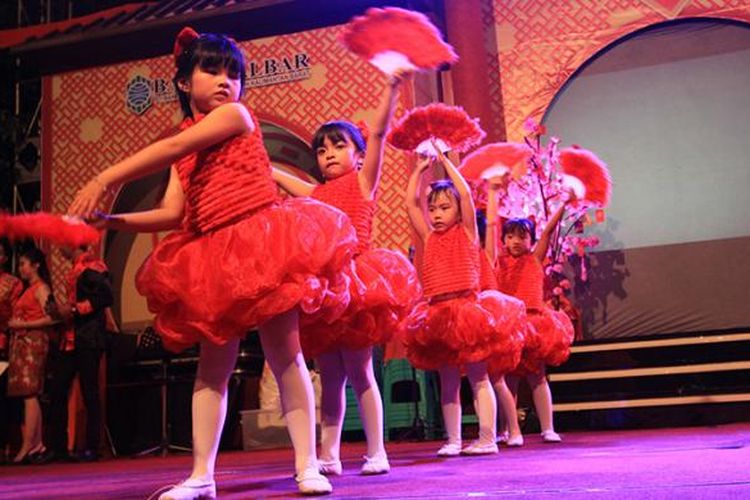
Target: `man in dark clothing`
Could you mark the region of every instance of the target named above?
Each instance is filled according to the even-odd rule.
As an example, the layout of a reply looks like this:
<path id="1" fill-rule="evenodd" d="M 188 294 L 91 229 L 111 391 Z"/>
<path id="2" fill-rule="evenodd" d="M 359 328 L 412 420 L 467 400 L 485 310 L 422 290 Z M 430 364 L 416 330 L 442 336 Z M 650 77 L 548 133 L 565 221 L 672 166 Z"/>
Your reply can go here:
<path id="1" fill-rule="evenodd" d="M 51 405 L 50 414 L 50 447 L 54 454 L 53 458 L 66 458 L 68 454 L 67 443 L 68 397 L 74 377 L 78 373 L 87 416 L 86 421 L 86 449 L 76 457 L 83 461 L 97 460 L 100 438 L 101 417 L 99 391 L 99 373 L 100 361 L 106 342 L 107 309 L 113 304 L 113 296 L 107 267 L 102 260 L 94 256 L 89 247 L 76 248 L 62 248 L 62 254 L 72 262 L 72 268 L 67 276 L 68 294 L 67 304 L 57 304 L 57 314 L 68 322 L 68 327 L 63 335 L 58 349 L 50 348 L 53 359 L 53 375 L 50 392 Z"/>

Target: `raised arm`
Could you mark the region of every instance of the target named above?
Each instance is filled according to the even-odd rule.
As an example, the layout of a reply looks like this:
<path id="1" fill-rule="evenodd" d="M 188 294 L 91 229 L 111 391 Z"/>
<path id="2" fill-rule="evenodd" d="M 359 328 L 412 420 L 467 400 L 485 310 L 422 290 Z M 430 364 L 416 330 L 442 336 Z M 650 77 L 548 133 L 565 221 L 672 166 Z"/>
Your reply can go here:
<path id="1" fill-rule="evenodd" d="M 278 168 L 274 167 L 272 169 L 272 176 L 275 182 L 291 195 L 296 197 L 305 196 L 310 196 L 314 189 L 314 185 L 303 180 Z"/>
<path id="2" fill-rule="evenodd" d="M 487 218 L 487 224 L 485 240 L 485 250 L 492 264 L 495 265 L 500 254 L 499 247 L 502 243 L 499 239 L 498 227 L 499 223 L 499 198 L 502 192 L 506 191 L 509 178 L 507 174 L 501 177 L 494 177 L 488 180 L 488 200 L 486 216 Z"/>
<path id="3" fill-rule="evenodd" d="M 407 212 L 411 223 L 416 233 L 422 242 L 425 242 L 430 230 L 421 205 L 421 179 L 425 170 L 431 165 L 432 159 L 428 157 L 420 157 L 417 162 L 417 166 L 410 175 L 406 193 Z"/>
<path id="4" fill-rule="evenodd" d="M 567 201 L 560 206 L 549 220 L 542 233 L 533 251 L 534 256 L 538 262 L 543 263 L 546 257 L 549 247 L 550 240 L 556 228 L 561 220 L 567 205 Z"/>
<path id="5" fill-rule="evenodd" d="M 91 214 L 109 187 L 148 175 L 174 163 L 186 155 L 206 148 L 234 136 L 253 131 L 255 126 L 249 111 L 240 103 L 229 103 L 220 106 L 208 114 L 203 120 L 175 135 L 156 142 L 103 171 L 86 184 L 77 194 L 68 211 L 71 215 L 86 216 Z"/>
<path id="6" fill-rule="evenodd" d="M 380 178 L 384 142 L 399 94 L 400 85 L 412 75 L 407 72 L 400 72 L 391 77 L 384 92 L 376 112 L 375 120 L 371 125 L 371 130 L 368 138 L 365 156 L 362 168 L 359 173 L 359 183 L 363 195 L 369 199 L 373 199 L 377 191 Z"/>
<path id="7" fill-rule="evenodd" d="M 478 243 L 479 241 L 476 219 L 475 207 L 470 187 L 451 160 L 444 155 L 436 145 L 433 145 L 438 152 L 438 158 L 444 167 L 449 178 L 453 183 L 457 190 L 461 198 L 460 203 L 462 223 L 465 228 L 474 241 Z"/>

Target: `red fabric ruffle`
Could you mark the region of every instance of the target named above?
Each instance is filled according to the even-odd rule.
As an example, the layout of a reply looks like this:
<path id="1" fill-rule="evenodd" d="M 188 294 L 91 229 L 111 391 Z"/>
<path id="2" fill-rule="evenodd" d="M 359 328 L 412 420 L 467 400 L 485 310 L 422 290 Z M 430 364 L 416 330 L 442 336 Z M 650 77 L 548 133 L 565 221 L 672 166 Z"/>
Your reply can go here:
<path id="1" fill-rule="evenodd" d="M 543 366 L 558 366 L 567 361 L 570 354 L 570 347 L 574 338 L 574 328 L 568 316 L 563 312 L 547 308 L 538 311 L 528 312 L 528 326 L 526 330 L 526 338 L 520 362 L 513 374 L 523 376 L 532 373 L 538 373 Z"/>
<path id="2" fill-rule="evenodd" d="M 332 349 L 361 349 L 388 342 L 421 297 L 421 288 L 416 270 L 404 255 L 399 252 L 383 249 L 373 249 L 359 255 L 348 272 L 350 287 L 351 303 L 341 318 L 331 323 L 325 320 L 330 314 L 323 307 L 317 314 L 303 316 L 301 320 L 301 342 L 306 358 L 313 358 Z"/>
<path id="3" fill-rule="evenodd" d="M 487 290 L 464 297 L 446 300 L 431 304 L 425 302 L 419 303 L 406 320 L 403 337 L 408 359 L 416 368 L 433 370 L 446 366 L 460 366 L 464 364 L 484 361 L 497 356 L 518 356 L 522 345 L 522 338 L 517 326 L 523 319 L 525 308 L 521 301 L 496 291 Z"/>
<path id="4" fill-rule="evenodd" d="M 172 233 L 160 242 L 138 271 L 136 282 L 139 292 L 146 297 L 150 311 L 156 314 L 155 326 L 168 350 L 179 351 L 204 338 L 217 344 L 222 344 L 297 306 L 305 313 L 314 313 L 326 304 L 329 311 L 345 311 L 350 299 L 348 280 L 342 269 L 349 266 L 357 245 L 354 229 L 342 212 L 308 198 L 300 198 L 272 204 L 235 223 L 204 234 L 182 231 Z"/>

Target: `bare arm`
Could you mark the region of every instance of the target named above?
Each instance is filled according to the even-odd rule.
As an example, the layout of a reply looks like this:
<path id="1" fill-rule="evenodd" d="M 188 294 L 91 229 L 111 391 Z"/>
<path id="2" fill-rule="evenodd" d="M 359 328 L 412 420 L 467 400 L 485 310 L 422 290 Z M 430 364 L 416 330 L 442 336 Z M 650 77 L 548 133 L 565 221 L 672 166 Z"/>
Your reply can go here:
<path id="1" fill-rule="evenodd" d="M 485 250 L 492 264 L 495 264 L 500 254 L 498 245 L 503 244 L 498 239 L 499 209 L 499 198 L 501 191 L 506 190 L 510 178 L 507 174 L 501 177 L 496 177 L 489 179 L 488 184 L 487 226 L 485 241 Z"/>
<path id="2" fill-rule="evenodd" d="M 486 216 L 487 218 L 485 242 L 485 250 L 491 263 L 494 265 L 497 260 L 498 254 L 497 243 L 498 245 L 497 231 L 498 219 L 498 191 L 491 183 L 488 190 L 488 200 Z"/>
<path id="3" fill-rule="evenodd" d="M 476 221 L 475 207 L 470 187 L 458 170 L 456 166 L 435 145 L 435 148 L 438 152 L 438 158 L 444 167 L 448 176 L 455 186 L 460 196 L 460 203 L 462 223 L 464 227 L 472 238 L 474 242 L 479 242 L 478 231 Z"/>
<path id="4" fill-rule="evenodd" d="M 234 136 L 253 131 L 255 126 L 249 112 L 241 103 L 232 103 L 219 106 L 198 123 L 177 134 L 154 143 L 100 173 L 78 192 L 68 211 L 71 215 L 88 216 L 94 210 L 108 187 L 142 177 L 157 171 L 189 154 L 206 148 Z"/>
<path id="5" fill-rule="evenodd" d="M 291 195 L 296 197 L 307 196 L 311 196 L 315 186 L 295 176 L 273 166 L 272 171 L 272 176 L 275 182 Z"/>
<path id="6" fill-rule="evenodd" d="M 184 194 L 176 168 L 172 166 L 168 185 L 159 207 L 152 210 L 123 214 L 117 214 L 105 219 L 103 226 L 107 228 L 121 231 L 154 232 L 170 230 L 178 228 L 183 220 L 185 199 Z"/>
<path id="7" fill-rule="evenodd" d="M 421 179 L 424 172 L 430 165 L 433 161 L 428 157 L 424 157 L 419 159 L 416 167 L 410 176 L 407 188 L 406 197 L 407 211 L 411 224 L 421 241 L 425 242 L 430 230 L 421 206 Z"/>
<path id="8" fill-rule="evenodd" d="M 537 261 L 541 263 L 545 260 L 549 247 L 550 240 L 563 215 L 567 204 L 563 203 L 557 210 L 550 219 L 544 229 L 534 249 L 533 254 Z"/>
<path id="9" fill-rule="evenodd" d="M 375 120 L 368 138 L 365 156 L 362 168 L 359 173 L 359 184 L 363 195 L 368 199 L 374 199 L 379 183 L 381 171 L 384 141 L 398 97 L 400 84 L 411 75 L 408 73 L 399 73 L 391 77 L 377 109 Z"/>

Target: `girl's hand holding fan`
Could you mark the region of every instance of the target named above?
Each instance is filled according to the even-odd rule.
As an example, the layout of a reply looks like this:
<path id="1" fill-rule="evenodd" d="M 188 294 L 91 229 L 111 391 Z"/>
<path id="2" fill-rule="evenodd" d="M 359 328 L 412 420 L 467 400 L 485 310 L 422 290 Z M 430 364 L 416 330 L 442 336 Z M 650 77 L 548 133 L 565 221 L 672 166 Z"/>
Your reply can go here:
<path id="1" fill-rule="evenodd" d="M 533 154 L 533 150 L 527 145 L 522 143 L 498 142 L 485 145 L 466 156 L 459 169 L 465 178 L 475 180 L 482 180 L 505 177 L 517 180 L 527 173 L 527 162 Z"/>
<path id="2" fill-rule="evenodd" d="M 603 208 L 607 206 L 611 197 L 612 183 L 607 165 L 592 152 L 576 146 L 562 149 L 559 155 L 563 185 L 574 192 L 577 199 L 589 202 L 598 207 Z"/>
<path id="3" fill-rule="evenodd" d="M 0 214 L 0 235 L 12 240 L 31 239 L 44 239 L 57 245 L 78 247 L 91 245 L 97 243 L 100 238 L 100 233 L 96 228 L 87 224 L 80 218 L 42 212 L 36 212 L 27 214 L 16 215 Z"/>
<path id="4" fill-rule="evenodd" d="M 486 135 L 480 126 L 478 120 L 470 118 L 462 108 L 455 106 L 450 106 L 440 103 L 434 103 L 429 105 L 412 109 L 394 126 L 388 136 L 388 142 L 398 149 L 436 157 L 449 151 L 464 152 L 480 143 Z"/>

